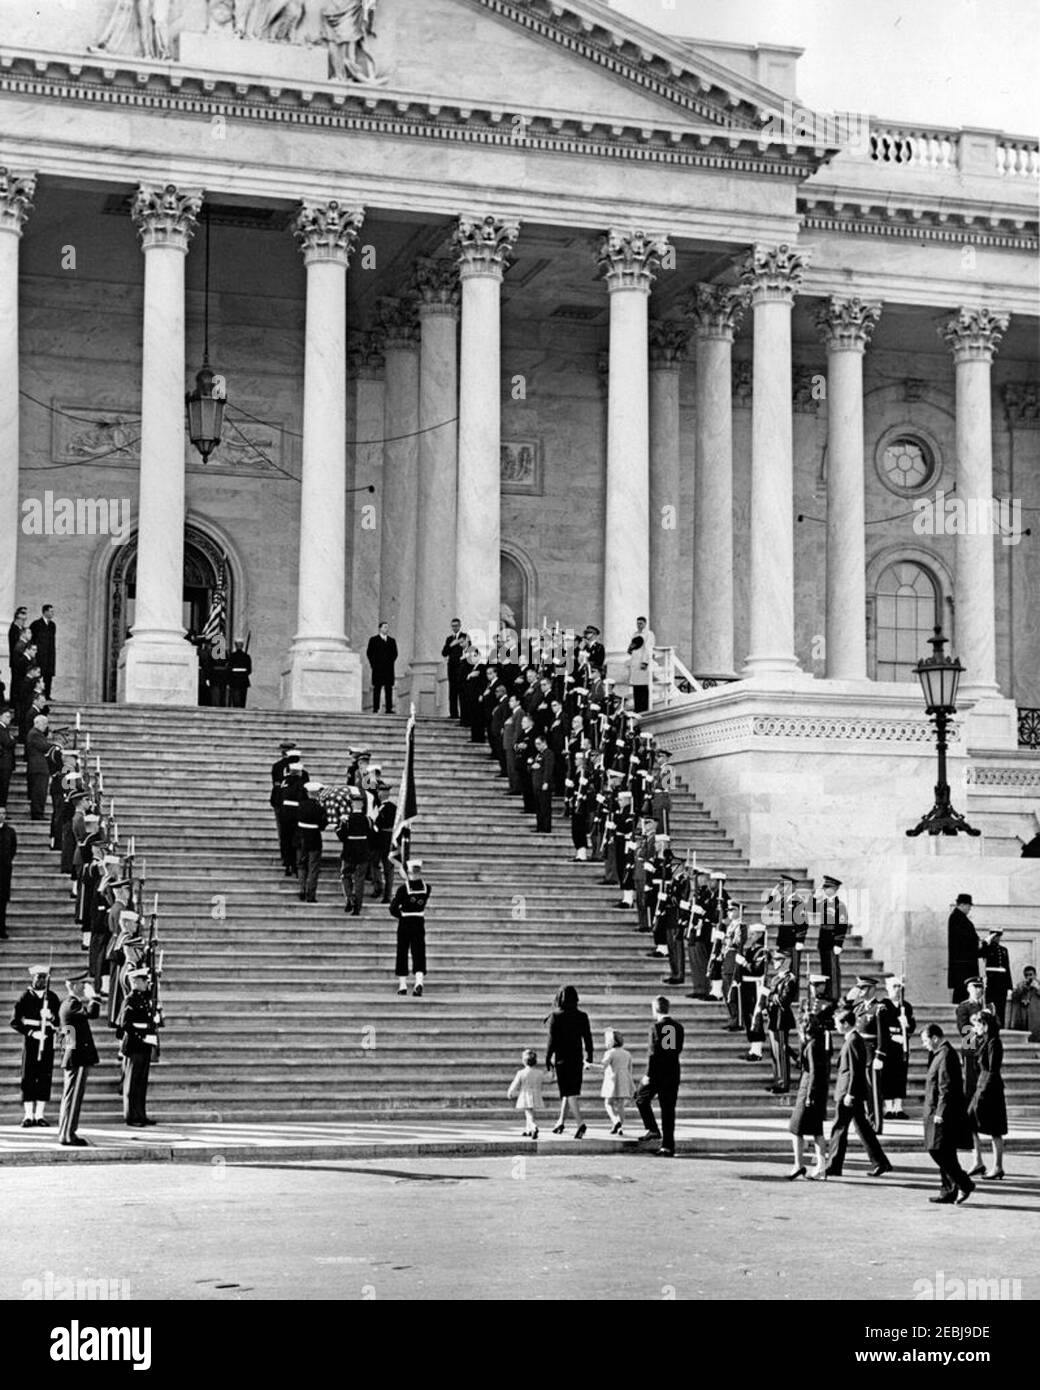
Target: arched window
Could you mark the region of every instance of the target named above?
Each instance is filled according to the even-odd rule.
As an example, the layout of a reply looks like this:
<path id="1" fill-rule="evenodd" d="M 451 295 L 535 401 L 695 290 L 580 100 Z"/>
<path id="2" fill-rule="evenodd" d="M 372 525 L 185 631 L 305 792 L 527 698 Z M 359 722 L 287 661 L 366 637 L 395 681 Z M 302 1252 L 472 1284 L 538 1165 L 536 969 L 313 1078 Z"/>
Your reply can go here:
<path id="1" fill-rule="evenodd" d="M 876 679 L 880 681 L 915 681 L 914 668 L 921 657 L 931 654 L 928 642 L 936 623 L 940 595 L 936 579 L 923 565 L 907 560 L 890 563 L 879 576 L 875 592 Z"/>

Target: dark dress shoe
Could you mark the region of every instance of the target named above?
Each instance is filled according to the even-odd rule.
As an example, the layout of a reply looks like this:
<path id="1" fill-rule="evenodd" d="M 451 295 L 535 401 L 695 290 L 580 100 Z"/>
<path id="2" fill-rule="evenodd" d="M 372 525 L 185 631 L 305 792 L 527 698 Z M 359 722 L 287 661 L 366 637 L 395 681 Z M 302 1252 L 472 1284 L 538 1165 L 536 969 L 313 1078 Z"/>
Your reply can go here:
<path id="1" fill-rule="evenodd" d="M 59 1141 L 61 1146 L 80 1147 L 89 1147 L 88 1141 L 80 1137 L 76 1136 L 69 1139 Z"/>
<path id="2" fill-rule="evenodd" d="M 662 1147 L 656 1151 L 655 1156 L 666 1158 L 674 1158 L 675 1154 L 673 1149 Z"/>
<path id="3" fill-rule="evenodd" d="M 126 1121 L 126 1127 L 138 1128 L 142 1128 L 146 1127 L 145 1122 L 141 1121 Z"/>
<path id="4" fill-rule="evenodd" d="M 787 1174 L 787 1179 L 793 1181 L 807 1175 L 807 1169 L 804 1165 L 794 1170 Z"/>
<path id="5" fill-rule="evenodd" d="M 50 1127 L 50 1122 L 43 1117 L 39 1117 L 34 1122 L 37 1127 Z M 1003 1176 L 1002 1172 L 999 1176 Z"/>
<path id="6" fill-rule="evenodd" d="M 23 1119 L 20 1125 L 21 1128 L 29 1128 L 36 1127 L 37 1122 L 34 1118 L 23 1118 Z"/>
<path id="7" fill-rule="evenodd" d="M 944 1193 L 927 1199 L 933 1204 L 952 1204 L 957 1200 L 954 1193 Z"/>
<path id="8" fill-rule="evenodd" d="M 829 1179 L 830 1177 L 839 1178 L 842 1176 L 842 1169 L 829 1166 L 825 1170 L 826 1175 Z"/>
<path id="9" fill-rule="evenodd" d="M 977 1163 L 972 1169 L 968 1170 L 968 1177 L 971 1178 L 985 1173 L 985 1165 L 981 1163 Z"/>
<path id="10" fill-rule="evenodd" d="M 976 1185 L 969 1179 L 966 1187 L 962 1189 L 955 1199 L 957 1205 L 964 1204 L 976 1189 Z"/>
<path id="11" fill-rule="evenodd" d="M 671 985 L 682 984 L 682 980 L 673 976 L 669 976 L 667 977 L 661 977 L 663 983 Z"/>

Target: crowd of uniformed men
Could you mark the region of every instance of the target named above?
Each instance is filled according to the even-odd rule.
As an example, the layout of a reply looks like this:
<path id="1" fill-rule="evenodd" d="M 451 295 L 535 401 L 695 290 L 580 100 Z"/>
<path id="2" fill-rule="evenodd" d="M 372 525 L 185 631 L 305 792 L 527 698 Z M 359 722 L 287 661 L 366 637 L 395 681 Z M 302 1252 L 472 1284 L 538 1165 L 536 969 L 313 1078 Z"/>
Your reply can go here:
<path id="1" fill-rule="evenodd" d="M 22 1036 L 21 1092 L 24 1108 L 23 1128 L 48 1127 L 44 1109 L 51 1097 L 54 1067 L 59 1056 L 64 1079 L 57 1138 L 64 1147 L 88 1144 L 77 1132 L 87 1077 L 101 1059 L 90 1023 L 102 1016 L 117 1040 L 124 1119 L 128 1127 L 143 1128 L 152 1124 L 146 1105 L 150 1065 L 158 1053 L 162 1013 L 159 993 L 163 957 L 156 936 L 158 899 L 154 894 L 151 912 L 144 914 L 145 882 L 135 863 L 133 839 L 121 850 L 113 801 L 106 814 L 101 759 L 89 757 L 89 736 L 81 748 L 79 727 L 51 732 L 45 715 L 35 719 L 45 771 L 43 804 L 50 802 L 50 844 L 70 885 L 72 927 L 87 958 L 87 968 L 66 977 L 67 996 L 61 1000 L 52 987 L 52 965 L 29 966 L 29 986 L 15 1003 L 10 1026 Z"/>

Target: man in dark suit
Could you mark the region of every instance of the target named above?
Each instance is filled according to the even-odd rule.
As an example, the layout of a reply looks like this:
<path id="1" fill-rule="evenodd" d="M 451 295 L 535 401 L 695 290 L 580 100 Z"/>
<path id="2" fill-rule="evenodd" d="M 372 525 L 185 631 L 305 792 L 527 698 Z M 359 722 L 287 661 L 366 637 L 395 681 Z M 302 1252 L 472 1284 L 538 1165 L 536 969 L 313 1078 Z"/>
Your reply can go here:
<path id="1" fill-rule="evenodd" d="M 869 1068 L 869 1052 L 866 1040 L 856 1029 L 856 1014 L 850 1009 L 844 1009 L 838 1014 L 836 1022 L 844 1038 L 839 1061 L 835 1090 L 836 1113 L 830 1136 L 830 1158 L 827 1169 L 827 1176 L 841 1177 L 847 1149 L 849 1127 L 853 1122 L 873 1165 L 869 1171 L 872 1177 L 880 1177 L 892 1168 L 867 1118 L 867 1107 L 872 1095 Z"/>
<path id="2" fill-rule="evenodd" d="M 30 626 L 33 641 L 37 650 L 37 662 L 44 685 L 44 695 L 48 701 L 51 697 L 51 687 L 56 668 L 56 626 L 53 616 L 53 605 L 43 605 L 41 617 L 34 620 Z"/>
<path id="3" fill-rule="evenodd" d="M 935 1204 L 962 1204 L 973 1193 L 975 1185 L 961 1166 L 957 1154 L 958 1148 L 971 1149 L 972 1141 L 960 1061 L 938 1024 L 927 1024 L 922 1031 L 922 1043 L 930 1054 L 925 1084 L 924 1111 L 925 1148 L 941 1172 L 941 1194 L 928 1199 Z"/>
<path id="4" fill-rule="evenodd" d="M 658 996 L 652 1002 L 653 1023 L 650 1030 L 647 1067 L 634 1098 L 646 1132 L 640 1136 L 640 1142 L 661 1138 L 662 1144 L 656 1156 L 674 1157 L 675 1146 L 674 1133 L 676 1105 L 681 1078 L 680 1056 L 684 1046 L 684 1030 L 682 1024 L 670 1016 L 670 1002 L 665 996 Z M 660 1100 L 661 1128 L 657 1127 L 651 1103 L 655 1096 Z"/>
<path id="5" fill-rule="evenodd" d="M 13 725 L 14 710 L 9 706 L 0 708 L 0 806 L 7 806 L 9 787 L 15 766 L 17 738 Z"/>
<path id="6" fill-rule="evenodd" d="M 49 721 L 46 715 L 38 714 L 33 718 L 33 724 L 26 737 L 26 775 L 31 820 L 44 820 L 48 788 L 51 772 L 48 756 L 52 743 L 48 736 Z"/>
<path id="7" fill-rule="evenodd" d="M 451 629 L 442 647 L 441 656 L 446 659 L 449 694 L 449 713 L 451 718 L 457 719 L 459 715 L 459 690 L 463 657 L 469 643 L 468 635 L 462 631 L 460 618 L 455 617 L 451 623 Z"/>
<path id="8" fill-rule="evenodd" d="M 373 712 L 379 713 L 381 691 L 385 691 L 385 713 L 393 713 L 393 691 L 395 676 L 395 666 L 398 654 L 396 641 L 389 634 L 389 623 L 381 622 L 377 633 L 369 640 L 366 654 L 371 670 L 373 702 Z"/>
<path id="9" fill-rule="evenodd" d="M 90 1027 L 90 1019 L 97 1017 L 100 1007 L 84 975 L 66 981 L 69 994 L 60 1006 L 59 1021 L 63 1031 L 64 1053 L 62 1064 L 65 1076 L 60 1112 L 58 1139 L 61 1146 L 88 1146 L 88 1141 L 76 1135 L 87 1077 L 90 1068 L 98 1064 L 99 1058 Z"/>
<path id="10" fill-rule="evenodd" d="M 6 921 L 6 912 L 11 893 L 13 863 L 17 850 L 17 836 L 14 828 L 6 822 L 6 808 L 0 804 L 0 940 L 7 938 Z"/>
<path id="11" fill-rule="evenodd" d="M 252 669 L 251 658 L 244 648 L 243 641 L 235 641 L 234 648 L 227 661 L 227 676 L 228 706 L 234 708 L 245 708 Z"/>
<path id="12" fill-rule="evenodd" d="M 960 893 L 948 921 L 948 987 L 952 992 L 952 1003 L 959 1003 L 967 997 L 966 981 L 977 974 L 981 947 L 976 930 L 969 916 L 973 903 L 972 895 Z"/>
<path id="13" fill-rule="evenodd" d="M 531 779 L 536 803 L 536 833 L 551 833 L 552 825 L 552 806 L 554 763 L 554 755 L 543 732 L 535 734 L 534 742 L 535 752 L 530 762 Z"/>

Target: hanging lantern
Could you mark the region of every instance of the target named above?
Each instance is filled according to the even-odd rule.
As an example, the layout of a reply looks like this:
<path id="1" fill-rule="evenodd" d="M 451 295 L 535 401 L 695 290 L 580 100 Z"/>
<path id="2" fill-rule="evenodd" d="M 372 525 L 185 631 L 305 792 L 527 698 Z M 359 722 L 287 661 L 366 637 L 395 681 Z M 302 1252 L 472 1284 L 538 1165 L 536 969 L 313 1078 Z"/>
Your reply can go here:
<path id="1" fill-rule="evenodd" d="M 204 361 L 203 366 L 197 374 L 195 389 L 186 396 L 189 438 L 205 463 L 221 441 L 226 394 L 224 378 L 214 373 L 208 362 Z"/>

